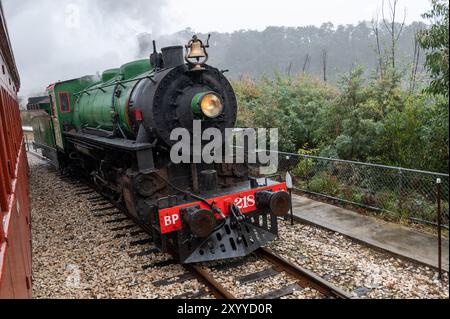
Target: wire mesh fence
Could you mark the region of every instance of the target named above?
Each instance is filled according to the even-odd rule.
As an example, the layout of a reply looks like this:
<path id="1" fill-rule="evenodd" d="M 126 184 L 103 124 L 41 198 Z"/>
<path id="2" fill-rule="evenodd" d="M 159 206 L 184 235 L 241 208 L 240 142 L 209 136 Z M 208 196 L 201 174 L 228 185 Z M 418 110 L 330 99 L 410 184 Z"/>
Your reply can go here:
<path id="1" fill-rule="evenodd" d="M 437 180 L 441 180 L 441 195 L 442 223 L 448 230 L 449 214 L 449 175 L 445 174 L 366 163 L 321 157 L 279 152 L 274 152 L 278 160 L 277 173 L 284 176 L 288 170 L 293 177 L 295 190 L 307 193 L 381 212 L 395 219 L 406 219 L 416 222 L 437 225 Z M 258 165 L 252 167 L 256 169 Z"/>

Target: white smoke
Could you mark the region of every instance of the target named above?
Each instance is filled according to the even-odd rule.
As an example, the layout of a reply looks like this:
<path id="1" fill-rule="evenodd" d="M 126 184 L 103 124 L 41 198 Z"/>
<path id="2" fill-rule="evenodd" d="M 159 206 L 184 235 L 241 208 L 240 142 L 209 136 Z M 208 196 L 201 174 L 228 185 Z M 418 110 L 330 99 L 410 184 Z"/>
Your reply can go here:
<path id="1" fill-rule="evenodd" d="M 112 67 L 117 67 L 134 59 L 138 55 L 139 47 L 136 35 L 145 32 L 157 35 L 162 33 L 170 22 L 166 11 L 167 7 L 164 0 L 59 0 L 4 0 L 3 5 L 16 61 L 21 79 L 21 87 L 20 94 L 25 97 L 44 91 L 46 86 L 59 80 L 65 80 L 99 72 Z"/>

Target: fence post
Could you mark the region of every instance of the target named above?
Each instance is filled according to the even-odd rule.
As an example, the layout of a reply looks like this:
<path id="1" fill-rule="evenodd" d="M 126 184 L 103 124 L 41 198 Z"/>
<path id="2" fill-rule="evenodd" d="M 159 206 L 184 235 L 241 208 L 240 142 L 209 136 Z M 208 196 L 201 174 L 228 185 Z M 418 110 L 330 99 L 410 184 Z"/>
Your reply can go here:
<path id="1" fill-rule="evenodd" d="M 399 178 L 398 185 L 398 209 L 401 216 L 402 214 L 403 205 L 402 196 L 402 190 L 403 186 L 402 179 L 402 172 L 401 168 L 399 168 L 398 173 L 398 180 Z"/>
<path id="2" fill-rule="evenodd" d="M 292 201 L 292 196 L 293 180 L 291 175 L 288 170 L 287 174 L 286 172 L 286 177 L 285 179 L 287 188 L 289 193 L 290 201 L 290 212 L 291 226 L 295 225 L 294 224 L 294 219 Z"/>
<path id="3" fill-rule="evenodd" d="M 290 156 L 286 154 L 285 159 L 287 163 L 285 180 L 287 187 L 289 190 L 290 199 L 292 200 L 292 196 L 291 191 L 289 188 L 289 183 L 293 184 L 292 183 L 292 178 L 289 172 L 290 172 L 291 167 L 290 166 Z M 287 221 L 288 221 L 289 217 L 287 214 L 285 217 L 284 215 L 284 220 Z M 292 215 L 292 212 L 291 210 L 291 214 Z M 290 182 L 289 180 L 290 178 Z M 291 216 L 291 218 L 293 217 Z"/>
<path id="4" fill-rule="evenodd" d="M 305 160 L 305 169 L 306 185 L 307 189 L 309 189 L 309 179 L 310 175 L 309 168 L 309 163 L 308 158 L 304 158 L 306 157 L 302 158 Z"/>
<path id="5" fill-rule="evenodd" d="M 437 177 L 436 181 L 437 191 L 437 214 L 438 234 L 438 263 L 439 279 L 442 280 L 442 273 L 441 254 L 442 254 L 441 249 L 442 249 L 441 242 L 441 179 Z"/>

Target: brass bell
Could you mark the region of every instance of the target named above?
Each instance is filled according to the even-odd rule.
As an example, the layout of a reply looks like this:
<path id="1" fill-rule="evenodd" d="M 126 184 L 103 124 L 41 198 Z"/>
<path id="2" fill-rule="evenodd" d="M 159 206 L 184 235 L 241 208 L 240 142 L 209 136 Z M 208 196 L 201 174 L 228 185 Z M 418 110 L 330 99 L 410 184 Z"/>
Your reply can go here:
<path id="1" fill-rule="evenodd" d="M 209 48 L 209 42 L 210 36 L 209 34 L 207 42 L 205 46 L 202 41 L 198 39 L 195 34 L 186 46 L 185 44 L 186 51 L 185 60 L 188 64 L 191 71 L 197 71 L 204 70 L 204 66 L 208 59 L 208 54 L 205 48 Z M 195 59 L 197 61 L 191 61 Z"/>
<path id="2" fill-rule="evenodd" d="M 206 57 L 206 55 L 201 41 L 197 39 L 195 39 L 191 44 L 189 49 L 190 49 L 188 56 L 188 58 L 197 58 L 195 59 Z"/>

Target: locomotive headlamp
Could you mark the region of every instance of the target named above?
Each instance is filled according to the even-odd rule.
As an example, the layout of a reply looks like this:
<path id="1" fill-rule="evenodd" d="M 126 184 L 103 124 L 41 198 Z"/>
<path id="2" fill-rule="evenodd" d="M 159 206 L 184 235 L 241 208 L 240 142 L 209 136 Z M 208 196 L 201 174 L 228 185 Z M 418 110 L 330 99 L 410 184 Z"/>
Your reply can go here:
<path id="1" fill-rule="evenodd" d="M 198 115 L 202 115 L 209 118 L 215 118 L 219 116 L 222 112 L 224 107 L 221 99 L 216 93 L 212 92 L 208 92 L 204 93 L 199 93 L 195 95 L 191 103 L 191 107 L 193 112 Z"/>
<path id="2" fill-rule="evenodd" d="M 216 218 L 213 212 L 209 210 L 205 209 L 201 209 L 197 207 L 189 207 L 182 210 L 183 216 L 184 221 L 189 225 L 190 230 L 192 234 L 198 237 L 203 238 L 211 234 L 216 226 Z"/>
<path id="3" fill-rule="evenodd" d="M 269 209 L 271 213 L 276 216 L 283 216 L 287 214 L 290 208 L 290 197 L 288 193 L 283 191 L 274 192 L 270 191 L 261 191 L 257 192 L 255 197 L 257 206 L 260 209 Z"/>

